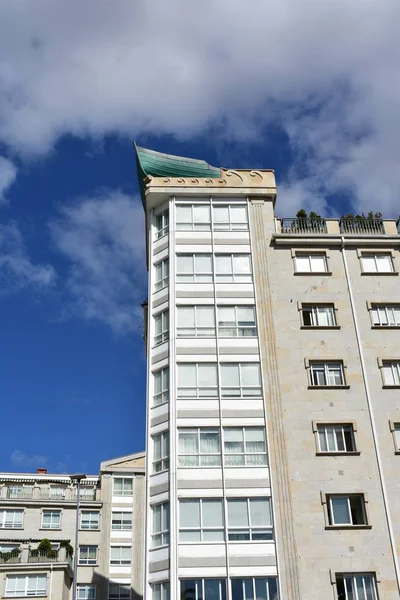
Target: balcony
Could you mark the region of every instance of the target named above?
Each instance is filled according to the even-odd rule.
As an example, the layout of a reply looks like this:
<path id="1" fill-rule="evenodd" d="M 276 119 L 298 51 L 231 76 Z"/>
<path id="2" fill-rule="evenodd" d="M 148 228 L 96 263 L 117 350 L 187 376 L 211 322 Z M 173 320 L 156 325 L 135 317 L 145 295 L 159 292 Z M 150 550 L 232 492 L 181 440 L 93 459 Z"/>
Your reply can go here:
<path id="1" fill-rule="evenodd" d="M 55 563 L 60 564 L 65 563 L 72 569 L 72 557 L 67 553 L 66 548 L 62 547 L 57 550 L 47 550 L 49 551 L 35 550 L 31 549 L 28 545 L 22 545 L 22 547 L 11 550 L 8 552 L 0 552 L 0 566 L 20 564 L 18 565 L 38 564 L 43 565 L 51 563 Z"/>
<path id="2" fill-rule="evenodd" d="M 7 499 L 32 499 L 33 497 L 33 488 L 25 487 L 18 488 L 16 487 L 8 487 L 7 490 Z"/>
<path id="3" fill-rule="evenodd" d="M 353 237 L 360 236 L 396 236 L 400 235 L 400 218 L 396 221 L 392 219 L 388 219 L 365 217 L 343 217 L 339 219 L 317 217 L 313 218 L 275 218 L 275 225 L 276 233 L 280 234 L 298 236 L 324 236 L 324 235 Z"/>
<path id="4" fill-rule="evenodd" d="M 292 234 L 324 234 L 328 233 L 325 219 L 321 218 L 316 219 L 302 218 L 282 218 L 281 221 L 281 233 Z"/>
<path id="5" fill-rule="evenodd" d="M 76 503 L 77 499 L 76 489 L 70 487 L 58 488 L 34 486 L 30 487 L 26 486 L 10 486 L 5 485 L 0 490 L 0 500 L 7 500 L 11 502 L 18 501 L 26 501 L 34 503 L 41 502 L 70 502 Z M 100 490 L 94 487 L 81 488 L 80 495 L 80 502 L 91 502 L 100 500 Z"/>
<path id="6" fill-rule="evenodd" d="M 340 233 L 354 235 L 382 235 L 386 234 L 383 220 L 379 218 L 356 218 L 342 217 L 339 222 Z"/>

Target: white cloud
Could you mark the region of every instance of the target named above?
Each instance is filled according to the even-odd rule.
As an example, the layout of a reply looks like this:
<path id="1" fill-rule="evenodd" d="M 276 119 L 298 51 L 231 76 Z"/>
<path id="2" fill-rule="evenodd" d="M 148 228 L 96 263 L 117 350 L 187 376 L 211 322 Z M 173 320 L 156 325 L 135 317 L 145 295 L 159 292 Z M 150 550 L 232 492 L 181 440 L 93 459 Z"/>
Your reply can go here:
<path id="1" fill-rule="evenodd" d="M 4 201 L 4 196 L 6 192 L 15 180 L 17 175 L 17 169 L 13 163 L 9 160 L 1 156 L 0 157 L 0 202 Z"/>
<path id="2" fill-rule="evenodd" d="M 143 209 L 138 198 L 133 199 L 121 192 L 107 190 L 89 198 L 82 198 L 70 205 L 61 207 L 59 218 L 51 223 L 50 228 L 54 244 L 68 261 L 67 291 L 69 295 L 68 310 L 69 314 L 75 314 L 87 320 L 97 320 L 107 324 L 116 333 L 123 333 L 138 329 L 142 317 L 140 303 L 146 296 L 144 242 L 144 222 Z"/>
<path id="3" fill-rule="evenodd" d="M 35 469 L 39 468 L 46 467 L 48 460 L 47 456 L 37 454 L 29 455 L 24 452 L 20 450 L 14 450 L 11 455 L 10 459 L 12 464 L 17 467 L 21 468 L 25 467 L 30 469 L 34 468 Z"/>

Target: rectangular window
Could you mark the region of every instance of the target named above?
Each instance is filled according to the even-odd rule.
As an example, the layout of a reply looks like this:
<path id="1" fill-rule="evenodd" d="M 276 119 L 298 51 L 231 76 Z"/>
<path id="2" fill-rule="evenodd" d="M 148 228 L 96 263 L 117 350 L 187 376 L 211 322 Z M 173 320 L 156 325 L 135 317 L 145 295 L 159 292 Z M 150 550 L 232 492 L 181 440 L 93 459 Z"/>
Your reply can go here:
<path id="1" fill-rule="evenodd" d="M 302 304 L 302 310 L 303 326 L 308 327 L 332 327 L 336 326 L 336 321 L 335 314 L 334 305 L 312 305 Z"/>
<path id="2" fill-rule="evenodd" d="M 318 273 L 327 272 L 327 262 L 325 253 L 296 253 L 295 258 L 296 272 L 303 273 Z"/>
<path id="3" fill-rule="evenodd" d="M 132 530 L 132 513 L 123 511 L 124 512 L 116 512 L 112 511 L 112 521 L 111 530 Z"/>
<path id="4" fill-rule="evenodd" d="M 169 227 L 169 213 L 168 209 L 156 215 L 155 217 L 156 239 L 158 239 L 162 237 L 168 233 Z"/>
<path id="5" fill-rule="evenodd" d="M 163 432 L 163 433 L 153 436 L 154 449 L 153 460 L 153 472 L 156 473 L 169 469 L 169 432 Z"/>
<path id="6" fill-rule="evenodd" d="M 233 204 L 229 205 L 213 205 L 213 228 L 217 231 L 227 231 L 248 230 L 248 222 L 247 205 Z"/>
<path id="7" fill-rule="evenodd" d="M 361 258 L 362 270 L 366 273 L 383 273 L 394 272 L 393 262 L 392 257 L 390 253 L 362 253 Z"/>
<path id="8" fill-rule="evenodd" d="M 263 498 L 242 498 L 228 499 L 227 503 L 228 507 L 228 539 L 232 541 L 267 540 L 273 540 L 273 532 L 270 501 L 268 496 Z"/>
<path id="9" fill-rule="evenodd" d="M 169 338 L 169 311 L 167 310 L 155 315 L 154 320 L 155 331 L 154 340 L 154 345 L 158 345 L 168 340 Z"/>
<path id="10" fill-rule="evenodd" d="M 100 523 L 100 513 L 97 511 L 82 511 L 81 516 L 81 529 L 86 530 L 98 530 Z"/>
<path id="11" fill-rule="evenodd" d="M 223 507 L 222 499 L 189 499 L 179 501 L 179 538 L 181 542 L 206 542 L 225 541 L 224 530 Z"/>
<path id="12" fill-rule="evenodd" d="M 212 254 L 181 254 L 176 256 L 177 283 L 189 283 L 193 282 L 200 283 L 209 283 L 213 281 L 213 275 Z"/>
<path id="13" fill-rule="evenodd" d="M 253 337 L 257 335 L 255 311 L 255 306 L 218 306 L 218 335 L 221 337 Z"/>
<path id="14" fill-rule="evenodd" d="M 341 386 L 345 385 L 343 362 L 314 362 L 310 363 L 311 375 L 311 386 Z"/>
<path id="15" fill-rule="evenodd" d="M 183 467 L 195 467 L 199 466 L 203 467 L 216 466 L 221 466 L 221 457 L 220 434 L 219 429 L 207 428 L 195 428 L 193 429 L 183 429 L 179 430 L 178 452 L 178 466 Z"/>
<path id="16" fill-rule="evenodd" d="M 322 452 L 352 452 L 356 451 L 353 427 L 351 424 L 347 425 L 322 425 L 322 424 L 317 427 L 319 451 Z"/>
<path id="17" fill-rule="evenodd" d="M 253 578 L 232 578 L 231 583 L 232 597 L 236 600 L 278 600 L 277 578 L 273 577 L 257 577 Z"/>
<path id="18" fill-rule="evenodd" d="M 258 466 L 267 464 L 267 455 L 265 433 L 264 427 L 235 427 L 233 428 L 224 428 L 224 442 L 225 466 Z"/>
<path id="19" fill-rule="evenodd" d="M 182 205 L 176 205 L 176 230 L 210 231 L 211 227 L 210 206 L 209 204 L 186 204 Z"/>
<path id="20" fill-rule="evenodd" d="M 214 306 L 177 306 L 177 337 L 215 337 L 215 321 Z"/>
<path id="21" fill-rule="evenodd" d="M 6 581 L 5 596 L 9 597 L 30 596 L 28 597 L 41 596 L 46 596 L 47 588 L 47 578 L 46 574 L 37 574 L 33 575 L 6 575 Z"/>
<path id="22" fill-rule="evenodd" d="M 182 579 L 180 584 L 181 588 L 181 593 L 180 598 L 183 600 L 226 600 L 226 579 Z"/>
<path id="23" fill-rule="evenodd" d="M 158 291 L 168 286 L 169 280 L 169 260 L 170 259 L 166 258 L 155 265 L 155 291 Z"/>
<path id="24" fill-rule="evenodd" d="M 79 565 L 95 565 L 97 561 L 97 546 L 91 545 L 83 545 L 79 547 Z"/>
<path id="25" fill-rule="evenodd" d="M 396 305 L 372 305 L 371 312 L 372 322 L 374 326 L 385 327 L 400 327 L 400 305 L 398 304 Z"/>
<path id="26" fill-rule="evenodd" d="M 378 600 L 376 580 L 375 574 L 369 573 L 351 573 L 347 574 L 336 574 L 337 600 Z"/>
<path id="27" fill-rule="evenodd" d="M 182 363 L 177 365 L 178 379 L 178 385 L 177 392 L 178 398 L 216 398 L 218 394 L 217 375 L 217 367 L 216 363 Z"/>
<path id="28" fill-rule="evenodd" d="M 96 596 L 96 586 L 92 584 L 78 584 L 77 587 L 77 600 L 95 600 Z"/>
<path id="29" fill-rule="evenodd" d="M 126 584 L 110 583 L 109 586 L 109 591 L 108 600 L 130 600 L 130 585 Z"/>
<path id="30" fill-rule="evenodd" d="M 154 405 L 157 406 L 169 401 L 169 368 L 167 367 L 154 373 Z"/>
<path id="31" fill-rule="evenodd" d="M 396 445 L 397 450 L 400 450 L 400 424 L 398 423 L 397 422 L 394 426 L 394 431 L 395 435 Z"/>
<path id="32" fill-rule="evenodd" d="M 220 365 L 221 379 L 221 393 L 222 397 L 252 397 L 261 396 L 261 382 L 260 367 L 259 363 L 223 363 Z"/>
<path id="33" fill-rule="evenodd" d="M 126 565 L 131 565 L 132 548 L 129 546 L 110 546 L 110 565 L 120 565 L 118 566 Z"/>
<path id="34" fill-rule="evenodd" d="M 23 526 L 23 510 L 2 510 L 0 513 L 0 528 L 9 529 L 21 529 Z"/>
<path id="35" fill-rule="evenodd" d="M 382 369 L 383 379 L 384 385 L 391 386 L 400 386 L 400 361 L 382 361 Z"/>
<path id="36" fill-rule="evenodd" d="M 170 600 L 170 586 L 169 582 L 159 582 L 161 583 L 157 583 L 151 584 L 152 596 L 152 600 Z"/>
<path id="37" fill-rule="evenodd" d="M 169 502 L 158 504 L 152 506 L 152 546 L 153 548 L 169 544 L 169 535 L 170 519 Z"/>
<path id="38" fill-rule="evenodd" d="M 42 517 L 42 525 L 41 525 L 43 529 L 61 529 L 61 511 L 57 510 L 58 511 L 48 510 L 43 510 Z"/>
<path id="39" fill-rule="evenodd" d="M 113 496 L 133 496 L 133 478 L 114 478 L 113 483 Z"/>
<path id="40" fill-rule="evenodd" d="M 222 254 L 215 256 L 215 266 L 216 278 L 215 276 L 216 283 L 251 283 L 253 279 L 252 276 L 251 254 Z"/>
<path id="41" fill-rule="evenodd" d="M 356 495 L 331 495 L 327 496 L 328 514 L 329 524 L 337 526 L 348 526 L 367 525 L 364 496 L 361 494 Z"/>

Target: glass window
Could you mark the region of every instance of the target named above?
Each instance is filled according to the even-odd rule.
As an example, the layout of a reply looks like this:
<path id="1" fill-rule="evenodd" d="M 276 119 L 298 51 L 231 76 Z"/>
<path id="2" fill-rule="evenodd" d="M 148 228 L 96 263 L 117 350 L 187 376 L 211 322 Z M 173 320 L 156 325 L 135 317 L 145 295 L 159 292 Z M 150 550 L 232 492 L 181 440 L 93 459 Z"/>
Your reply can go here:
<path id="1" fill-rule="evenodd" d="M 336 495 L 328 496 L 328 509 L 329 525 L 365 525 L 367 524 L 365 507 L 363 495 L 359 494 L 360 495 Z"/>
<path id="2" fill-rule="evenodd" d="M 400 326 L 400 305 L 372 305 L 371 313 L 373 325 L 375 326 L 386 327 Z"/>
<path id="3" fill-rule="evenodd" d="M 320 452 L 353 452 L 356 450 L 353 427 L 352 425 L 318 425 L 318 434 L 319 448 Z"/>
<path id="4" fill-rule="evenodd" d="M 375 574 L 369 573 L 353 573 L 351 574 L 336 574 L 336 580 L 337 596 L 338 600 L 378 600 L 378 597 Z"/>
<path id="5" fill-rule="evenodd" d="M 392 257 L 390 253 L 362 253 L 361 260 L 363 272 L 372 273 L 385 273 L 394 271 Z"/>
<path id="6" fill-rule="evenodd" d="M 181 582 L 181 591 L 180 600 L 226 600 L 226 579 L 183 579 Z"/>
<path id="7" fill-rule="evenodd" d="M 170 521 L 169 512 L 169 502 L 158 504 L 152 506 L 152 546 L 156 547 L 169 544 L 169 525 Z"/>
<path id="8" fill-rule="evenodd" d="M 277 578 L 273 577 L 258 577 L 254 578 L 234 578 L 231 580 L 232 600 L 278 600 Z"/>
<path id="9" fill-rule="evenodd" d="M 265 435 L 265 429 L 262 427 L 236 427 L 232 428 L 224 428 L 224 442 L 225 466 L 244 466 L 267 465 L 267 453 Z"/>
<path id="10" fill-rule="evenodd" d="M 221 377 L 221 393 L 223 397 L 248 397 L 261 396 L 261 380 L 259 363 L 223 363 L 220 365 Z"/>
<path id="11" fill-rule="evenodd" d="M 169 311 L 167 310 L 156 315 L 154 318 L 155 331 L 154 342 L 155 345 L 161 344 L 169 339 Z"/>
<path id="12" fill-rule="evenodd" d="M 132 513 L 123 511 L 122 512 L 112 511 L 112 521 L 111 530 L 132 530 Z"/>
<path id="13" fill-rule="evenodd" d="M 82 511 L 81 516 L 81 529 L 88 530 L 98 530 L 100 522 L 100 513 L 97 511 Z"/>
<path id="14" fill-rule="evenodd" d="M 132 548 L 129 546 L 110 546 L 110 565 L 130 565 L 131 563 Z"/>
<path id="15" fill-rule="evenodd" d="M 212 254 L 181 254 L 176 256 L 177 275 L 176 275 L 178 283 L 188 283 L 192 282 L 205 283 L 213 282 Z"/>
<path id="16" fill-rule="evenodd" d="M 130 584 L 124 584 L 114 583 L 110 582 L 109 587 L 109 591 L 108 600 L 130 600 Z"/>
<path id="17" fill-rule="evenodd" d="M 268 540 L 273 540 L 273 533 L 270 501 L 269 497 L 263 498 L 240 498 L 228 499 L 228 540 L 233 541 Z"/>
<path id="18" fill-rule="evenodd" d="M 164 403 L 169 401 L 169 371 L 168 367 L 167 367 L 154 373 L 154 405 L 156 406 Z"/>
<path id="19" fill-rule="evenodd" d="M 223 507 L 221 499 L 190 499 L 179 501 L 179 538 L 181 542 L 200 542 L 225 541 L 224 530 Z"/>
<path id="20" fill-rule="evenodd" d="M 187 230 L 208 231 L 211 229 L 210 204 L 186 204 L 184 205 L 176 205 L 176 226 L 177 230 Z"/>
<path id="21" fill-rule="evenodd" d="M 152 596 L 152 600 L 170 600 L 170 586 L 169 582 L 159 582 L 161 583 L 157 583 L 151 584 Z"/>
<path id="22" fill-rule="evenodd" d="M 331 327 L 336 326 L 335 311 L 333 305 L 303 305 L 302 307 L 303 325 L 308 327 Z"/>
<path id="23" fill-rule="evenodd" d="M 169 214 L 168 210 L 165 210 L 155 216 L 156 239 L 158 239 L 162 237 L 168 233 L 169 227 Z"/>
<path id="24" fill-rule="evenodd" d="M 177 337 L 215 337 L 215 321 L 214 306 L 177 306 Z"/>
<path id="25" fill-rule="evenodd" d="M 216 283 L 245 283 L 252 282 L 252 273 L 251 258 L 250 254 L 223 254 L 215 256 Z"/>
<path id="26" fill-rule="evenodd" d="M 303 273 L 314 272 L 318 273 L 323 272 L 327 272 L 327 264 L 326 257 L 325 253 L 315 254 L 298 253 L 295 257 L 296 272 Z"/>
<path id="27" fill-rule="evenodd" d="M 213 206 L 213 226 L 214 230 L 225 230 L 229 231 L 240 230 L 248 230 L 248 220 L 247 207 L 245 204 L 219 205 L 218 204 Z"/>
<path id="28" fill-rule="evenodd" d="M 48 510 L 43 510 L 42 517 L 42 529 L 60 529 L 61 525 L 61 511 L 57 510 L 58 511 Z"/>
<path id="29" fill-rule="evenodd" d="M 153 472 L 155 473 L 163 471 L 169 469 L 169 432 L 164 432 L 157 435 L 153 436 L 154 449 L 153 460 Z"/>
<path id="30" fill-rule="evenodd" d="M 78 584 L 77 587 L 77 600 L 95 600 L 96 596 L 96 586 L 92 584 Z"/>
<path id="31" fill-rule="evenodd" d="M 382 371 L 383 375 L 383 379 L 384 385 L 395 386 L 400 386 L 400 361 L 383 361 Z"/>
<path id="32" fill-rule="evenodd" d="M 311 386 L 341 386 L 345 385 L 343 364 L 340 362 L 331 362 L 327 363 L 316 362 L 310 363 L 311 375 Z"/>
<path id="33" fill-rule="evenodd" d="M 79 546 L 79 565 L 95 565 L 97 561 L 97 546 L 91 545 L 89 546 Z"/>
<path id="34" fill-rule="evenodd" d="M 113 483 L 113 496 L 133 496 L 133 478 L 114 478 Z"/>
<path id="35" fill-rule="evenodd" d="M 195 428 L 191 429 L 179 429 L 178 456 L 178 466 L 183 467 L 195 467 L 199 466 L 203 467 L 216 466 L 221 466 L 221 460 L 220 435 L 219 429 L 207 428 Z"/>
<path id="36" fill-rule="evenodd" d="M 9 529 L 15 528 L 16 529 L 21 529 L 23 526 L 23 510 L 2 510 L 0 513 L 0 528 Z"/>
<path id="37" fill-rule="evenodd" d="M 214 398 L 218 396 L 217 375 L 217 367 L 216 363 L 182 363 L 178 365 L 178 388 L 177 390 L 178 398 L 186 397 L 187 398 L 198 398 L 202 397 L 209 398 Z"/>
<path id="38" fill-rule="evenodd" d="M 47 578 L 46 574 L 37 574 L 33 575 L 6 575 L 6 582 L 5 597 L 31 596 L 45 596 L 47 589 Z"/>
<path id="39" fill-rule="evenodd" d="M 155 291 L 158 291 L 168 286 L 169 278 L 169 259 L 167 258 L 162 260 L 155 265 Z"/>
<path id="40" fill-rule="evenodd" d="M 255 306 L 218 306 L 218 335 L 221 337 L 253 337 L 257 335 L 255 312 Z"/>
<path id="41" fill-rule="evenodd" d="M 397 450 L 400 450 L 400 424 L 395 424 L 395 430 L 394 428 L 395 434 L 396 444 Z"/>

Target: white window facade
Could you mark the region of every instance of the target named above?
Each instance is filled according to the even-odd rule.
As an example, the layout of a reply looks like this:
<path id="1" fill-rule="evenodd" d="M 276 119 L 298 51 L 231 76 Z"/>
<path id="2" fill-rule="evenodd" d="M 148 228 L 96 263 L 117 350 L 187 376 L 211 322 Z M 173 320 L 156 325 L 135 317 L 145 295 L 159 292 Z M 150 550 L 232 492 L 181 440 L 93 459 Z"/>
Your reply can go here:
<path id="1" fill-rule="evenodd" d="M 176 278 L 178 283 L 211 283 L 213 280 L 213 275 L 212 254 L 199 254 L 178 254 L 176 258 Z"/>
<path id="2" fill-rule="evenodd" d="M 2 510 L 0 513 L 0 528 L 7 529 L 23 529 L 23 510 Z"/>
<path id="3" fill-rule="evenodd" d="M 130 546 L 110 546 L 110 565 L 120 565 L 118 566 L 126 565 L 131 565 L 132 549 Z"/>
<path id="4" fill-rule="evenodd" d="M 156 406 L 160 405 L 169 401 L 169 369 L 170 368 L 166 367 L 154 373 L 154 405 Z"/>
<path id="5" fill-rule="evenodd" d="M 400 327 L 400 304 L 396 305 L 372 305 L 371 314 L 373 326 L 386 327 Z"/>
<path id="6" fill-rule="evenodd" d="M 386 273 L 393 272 L 394 270 L 392 257 L 390 253 L 362 253 L 361 258 L 362 270 L 366 273 Z"/>
<path id="7" fill-rule="evenodd" d="M 350 573 L 348 574 L 336 574 L 336 580 L 337 596 L 338 600 L 378 600 L 378 595 L 375 574 L 369 573 Z"/>
<path id="8" fill-rule="evenodd" d="M 177 392 L 178 398 L 202 398 L 215 398 L 218 394 L 218 390 L 217 367 L 216 363 L 182 363 L 177 365 L 178 377 L 178 387 Z"/>
<path id="9" fill-rule="evenodd" d="M 393 386 L 400 386 L 400 361 L 383 361 L 382 372 L 384 385 Z"/>
<path id="10" fill-rule="evenodd" d="M 162 260 L 155 265 L 155 291 L 158 291 L 168 286 L 169 280 L 169 259 L 167 258 Z"/>
<path id="11" fill-rule="evenodd" d="M 332 327 L 336 326 L 335 310 L 333 305 L 302 305 L 302 311 L 303 325 L 306 327 Z"/>
<path id="12" fill-rule="evenodd" d="M 100 525 L 100 515 L 99 511 L 82 511 L 81 516 L 81 521 L 80 526 L 82 530 L 98 530 Z"/>
<path id="13" fill-rule="evenodd" d="M 120 511 L 112 511 L 112 521 L 111 530 L 132 530 L 132 513 L 123 511 L 119 512 Z"/>
<path id="14" fill-rule="evenodd" d="M 109 587 L 109 591 L 108 600 L 130 600 L 130 584 L 122 584 L 110 582 Z"/>
<path id="15" fill-rule="evenodd" d="M 325 253 L 296 253 L 295 258 L 296 272 L 303 273 L 316 273 L 327 272 L 327 262 Z"/>
<path id="16" fill-rule="evenodd" d="M 43 510 L 42 515 L 42 523 L 41 527 L 44 529 L 61 529 L 61 510 Z"/>
<path id="17" fill-rule="evenodd" d="M 152 505 L 152 544 L 153 548 L 169 544 L 170 513 L 169 506 L 169 502 Z"/>
<path id="18" fill-rule="evenodd" d="M 351 424 L 347 425 L 327 425 L 321 424 L 317 426 L 319 452 L 352 452 L 356 451 L 353 427 Z"/>
<path id="19" fill-rule="evenodd" d="M 241 205 L 240 204 L 220 205 L 217 204 L 213 206 L 213 228 L 217 231 L 237 231 L 248 230 L 248 218 L 247 207 L 245 204 Z"/>
<path id="20" fill-rule="evenodd" d="M 77 587 L 77 599 L 80 600 L 95 600 L 96 598 L 96 586 L 92 584 L 78 584 Z"/>
<path id="21" fill-rule="evenodd" d="M 232 541 L 267 540 L 273 540 L 273 533 L 270 497 L 264 497 L 262 498 L 240 498 L 228 499 L 227 503 L 228 509 L 228 539 Z"/>
<path id="22" fill-rule="evenodd" d="M 33 575 L 7 575 L 6 580 L 5 597 L 15 597 L 26 596 L 30 597 L 45 596 L 47 591 L 47 578 L 46 574 L 37 574 Z"/>
<path id="23" fill-rule="evenodd" d="M 254 397 L 261 396 L 261 380 L 260 367 L 259 363 L 223 363 L 220 365 L 221 381 L 221 395 L 224 397 Z"/>
<path id="24" fill-rule="evenodd" d="M 210 204 L 185 204 L 183 205 L 176 205 L 176 230 L 209 231 L 211 228 L 211 223 Z"/>
<path id="25" fill-rule="evenodd" d="M 261 466 L 267 464 L 267 454 L 265 434 L 265 428 L 261 427 L 235 427 L 231 428 L 224 428 L 224 444 L 225 466 Z"/>
<path id="26" fill-rule="evenodd" d="M 226 600 L 226 579 L 182 579 L 180 584 L 181 590 L 181 594 L 180 598 L 191 600 Z"/>
<path id="27" fill-rule="evenodd" d="M 328 516 L 330 525 L 339 526 L 347 526 L 366 525 L 367 523 L 364 498 L 362 494 L 356 495 L 331 495 L 327 497 L 328 503 Z"/>
<path id="28" fill-rule="evenodd" d="M 231 582 L 232 598 L 236 600 L 278 600 L 277 578 L 273 577 L 269 577 L 265 578 L 261 577 L 256 577 L 254 578 L 233 578 Z"/>
<path id="29" fill-rule="evenodd" d="M 311 379 L 311 386 L 341 386 L 345 385 L 344 372 L 343 363 L 338 361 L 336 362 L 314 362 L 310 363 Z"/>
<path id="30" fill-rule="evenodd" d="M 221 454 L 220 433 L 219 429 L 211 428 L 194 428 L 190 429 L 182 429 L 179 431 L 178 446 L 178 466 L 183 467 L 208 467 L 221 465 Z"/>
<path id="31" fill-rule="evenodd" d="M 152 595 L 152 600 L 170 600 L 170 586 L 169 582 L 161 582 L 159 583 L 155 583 L 151 585 Z"/>
<path id="32" fill-rule="evenodd" d="M 133 478 L 114 478 L 113 483 L 113 496 L 133 496 Z"/>
<path id="33" fill-rule="evenodd" d="M 257 335 L 255 308 L 254 306 L 218 306 L 218 333 L 219 337 L 253 337 Z"/>
<path id="34" fill-rule="evenodd" d="M 224 524 L 222 499 L 188 499 L 179 501 L 179 538 L 181 542 L 207 542 L 224 541 Z"/>
<path id="35" fill-rule="evenodd" d="M 80 545 L 79 548 L 79 554 L 78 561 L 79 565 L 95 565 L 97 562 L 97 546 L 91 545 Z"/>
<path id="36" fill-rule="evenodd" d="M 153 436 L 153 450 L 153 472 L 156 473 L 169 469 L 169 432 L 164 432 L 157 435 Z"/>
<path id="37" fill-rule="evenodd" d="M 213 306 L 177 306 L 177 337 L 215 337 L 215 312 Z"/>
<path id="38" fill-rule="evenodd" d="M 154 345 L 158 345 L 168 340 L 169 338 L 169 311 L 167 310 L 157 314 L 154 318 Z"/>
<path id="39" fill-rule="evenodd" d="M 253 279 L 252 276 L 251 254 L 217 254 L 215 257 L 215 269 L 216 275 L 215 279 L 217 283 L 251 283 Z"/>
<path id="40" fill-rule="evenodd" d="M 170 211 L 166 210 L 155 216 L 156 239 L 159 239 L 168 233 L 169 229 L 169 212 Z"/>

